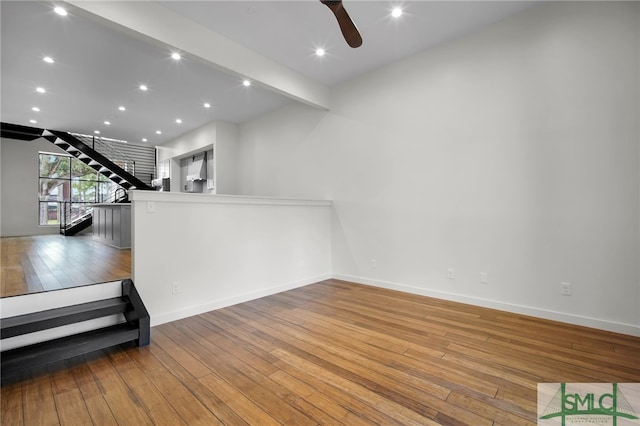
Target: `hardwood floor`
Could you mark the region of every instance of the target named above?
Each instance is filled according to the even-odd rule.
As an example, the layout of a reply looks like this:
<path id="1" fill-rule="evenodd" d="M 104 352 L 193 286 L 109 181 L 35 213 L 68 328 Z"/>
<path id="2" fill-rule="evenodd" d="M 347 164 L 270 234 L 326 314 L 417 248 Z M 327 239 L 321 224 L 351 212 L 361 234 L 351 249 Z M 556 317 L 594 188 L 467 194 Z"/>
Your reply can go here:
<path id="1" fill-rule="evenodd" d="M 169 425 L 187 424 L 268 425 L 374 425 L 536 425 L 536 390 L 537 382 L 640 382 L 640 338 L 616 334 L 408 294 L 331 280 L 152 328 L 151 346 L 110 350 L 37 371 L 22 380 L 3 383 L 1 398 L 2 425 L 74 424 Z"/>
<path id="2" fill-rule="evenodd" d="M 129 278 L 131 274 L 131 249 L 118 249 L 93 241 L 91 235 L 67 237 L 60 235 L 44 235 L 25 237 L 10 237 L 0 238 L 1 250 L 1 275 L 0 296 L 4 297 L 53 290 Z"/>

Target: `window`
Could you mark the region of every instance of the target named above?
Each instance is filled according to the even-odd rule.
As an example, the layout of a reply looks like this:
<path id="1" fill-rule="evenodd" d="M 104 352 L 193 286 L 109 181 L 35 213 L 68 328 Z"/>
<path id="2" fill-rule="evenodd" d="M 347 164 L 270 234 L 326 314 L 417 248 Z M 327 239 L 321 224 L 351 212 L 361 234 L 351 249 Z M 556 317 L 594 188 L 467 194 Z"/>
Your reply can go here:
<path id="1" fill-rule="evenodd" d="M 100 174 L 95 170 L 76 158 L 71 156 L 40 152 L 39 157 L 39 225 L 57 225 L 63 220 L 66 211 L 66 219 L 70 221 L 91 211 L 91 204 L 99 202 L 107 202 L 112 198 L 115 191 L 119 186 Z"/>

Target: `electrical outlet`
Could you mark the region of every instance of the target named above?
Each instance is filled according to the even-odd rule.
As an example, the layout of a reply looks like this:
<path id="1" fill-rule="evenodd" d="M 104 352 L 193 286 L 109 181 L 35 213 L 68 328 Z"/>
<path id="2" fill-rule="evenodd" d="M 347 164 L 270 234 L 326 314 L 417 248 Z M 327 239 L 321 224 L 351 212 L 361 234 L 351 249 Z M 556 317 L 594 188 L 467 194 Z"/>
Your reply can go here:
<path id="1" fill-rule="evenodd" d="M 480 275 L 480 283 L 485 285 L 488 284 L 488 273 L 484 272 L 481 272 Z"/>
<path id="2" fill-rule="evenodd" d="M 571 296 L 572 294 L 572 287 L 570 283 L 562 282 L 561 285 L 561 294 L 564 296 Z"/>
<path id="3" fill-rule="evenodd" d="M 372 269 L 376 269 L 377 267 L 377 260 L 373 259 L 371 259 L 371 267 Z"/>
<path id="4" fill-rule="evenodd" d="M 449 268 L 447 271 L 447 278 L 451 280 L 455 279 L 455 270 L 453 268 Z"/>
<path id="5" fill-rule="evenodd" d="M 172 294 L 177 294 L 181 292 L 181 286 L 180 282 L 173 282 L 172 287 Z"/>

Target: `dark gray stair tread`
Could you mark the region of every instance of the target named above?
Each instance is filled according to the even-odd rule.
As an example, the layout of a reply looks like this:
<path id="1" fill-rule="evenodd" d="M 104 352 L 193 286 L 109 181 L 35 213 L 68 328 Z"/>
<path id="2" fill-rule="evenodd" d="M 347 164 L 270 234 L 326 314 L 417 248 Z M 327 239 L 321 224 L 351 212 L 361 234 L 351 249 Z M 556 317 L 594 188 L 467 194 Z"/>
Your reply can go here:
<path id="1" fill-rule="evenodd" d="M 79 322 L 125 312 L 128 305 L 128 301 L 121 297 L 112 298 L 63 307 L 34 313 L 5 318 L 0 321 L 1 334 L 1 338 L 7 338 Z"/>
<path id="2" fill-rule="evenodd" d="M 67 229 L 70 229 L 74 227 L 79 226 L 90 225 L 92 221 L 92 217 L 85 217 L 81 220 L 75 220 L 67 224 Z"/>
<path id="3" fill-rule="evenodd" d="M 138 339 L 139 333 L 136 325 L 128 323 L 124 323 L 48 341 L 6 351 L 1 353 L 2 376 L 9 375 L 25 368 L 38 367 L 53 362 L 85 354 Z"/>

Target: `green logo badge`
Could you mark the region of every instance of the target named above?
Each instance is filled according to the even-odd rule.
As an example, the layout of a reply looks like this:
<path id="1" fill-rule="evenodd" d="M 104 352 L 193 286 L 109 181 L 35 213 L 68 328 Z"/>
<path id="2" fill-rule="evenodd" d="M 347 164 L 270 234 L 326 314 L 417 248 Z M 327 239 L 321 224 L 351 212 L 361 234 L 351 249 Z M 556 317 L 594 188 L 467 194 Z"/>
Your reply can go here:
<path id="1" fill-rule="evenodd" d="M 581 384 L 571 383 L 538 384 L 538 425 L 560 425 L 565 426 L 591 424 L 611 424 L 615 426 L 638 424 L 640 419 L 637 414 L 640 410 L 640 384 L 596 383 L 585 383 Z"/>

